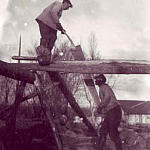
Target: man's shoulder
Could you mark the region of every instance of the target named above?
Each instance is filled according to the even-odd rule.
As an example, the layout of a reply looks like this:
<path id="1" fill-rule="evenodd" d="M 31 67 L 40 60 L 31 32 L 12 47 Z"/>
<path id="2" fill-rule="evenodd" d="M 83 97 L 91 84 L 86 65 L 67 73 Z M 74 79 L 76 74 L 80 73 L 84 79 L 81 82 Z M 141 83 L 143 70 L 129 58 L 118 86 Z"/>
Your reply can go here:
<path id="1" fill-rule="evenodd" d="M 57 10 L 58 8 L 58 11 L 61 7 L 62 9 L 62 2 L 56 1 L 55 1 L 48 6 L 52 9 L 56 9 Z"/>
<path id="2" fill-rule="evenodd" d="M 99 87 L 104 88 L 109 88 L 109 85 L 105 83 L 106 84 L 103 84 Z"/>
<path id="3" fill-rule="evenodd" d="M 62 3 L 63 2 L 55 1 L 51 4 L 56 5 L 62 5 Z"/>
<path id="4" fill-rule="evenodd" d="M 106 90 L 109 91 L 107 90 L 111 91 L 111 89 L 109 85 L 107 84 L 102 84 L 100 87 L 100 89 L 104 91 Z"/>

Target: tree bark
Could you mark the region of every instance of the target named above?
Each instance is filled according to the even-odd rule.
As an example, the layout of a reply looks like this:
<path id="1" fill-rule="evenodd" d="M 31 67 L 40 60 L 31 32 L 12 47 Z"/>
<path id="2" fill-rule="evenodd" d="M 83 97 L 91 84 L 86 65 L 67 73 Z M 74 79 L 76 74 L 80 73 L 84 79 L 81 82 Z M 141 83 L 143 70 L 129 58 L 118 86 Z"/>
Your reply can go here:
<path id="1" fill-rule="evenodd" d="M 16 67 L 18 67 L 17 66 L 26 70 L 31 70 L 46 71 L 63 72 L 68 73 L 72 73 L 91 74 L 150 74 L 150 62 L 148 61 L 137 61 L 119 60 L 100 60 L 96 61 L 57 61 L 53 63 L 55 64 L 51 64 L 48 66 L 39 66 L 38 64 L 34 63 L 25 63 L 17 64 L 15 63 L 11 65 Z"/>
<path id="2" fill-rule="evenodd" d="M 14 65 L 10 63 L 6 63 L 6 62 L 0 60 L 0 75 L 4 76 L 17 80 L 22 81 L 33 84 L 35 80 L 35 76 L 33 72 L 32 74 L 32 71 L 27 70 L 23 69 L 22 68 L 17 66 L 18 65 Z"/>

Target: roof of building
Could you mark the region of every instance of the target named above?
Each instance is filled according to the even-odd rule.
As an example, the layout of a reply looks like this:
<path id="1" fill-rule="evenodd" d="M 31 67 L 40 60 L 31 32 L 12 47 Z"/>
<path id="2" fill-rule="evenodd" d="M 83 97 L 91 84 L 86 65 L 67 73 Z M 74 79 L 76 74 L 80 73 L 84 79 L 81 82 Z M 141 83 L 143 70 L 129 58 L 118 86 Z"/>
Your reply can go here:
<path id="1" fill-rule="evenodd" d="M 119 100 L 120 103 L 124 111 L 129 114 L 150 114 L 150 101 L 144 101 L 130 100 Z"/>
<path id="2" fill-rule="evenodd" d="M 130 100 L 119 100 L 120 103 L 123 109 L 126 114 L 139 114 L 143 115 L 150 114 L 150 101 L 146 101 Z M 91 115 L 90 109 L 86 107 L 87 108 L 82 108 L 83 112 L 88 116 L 92 116 Z"/>

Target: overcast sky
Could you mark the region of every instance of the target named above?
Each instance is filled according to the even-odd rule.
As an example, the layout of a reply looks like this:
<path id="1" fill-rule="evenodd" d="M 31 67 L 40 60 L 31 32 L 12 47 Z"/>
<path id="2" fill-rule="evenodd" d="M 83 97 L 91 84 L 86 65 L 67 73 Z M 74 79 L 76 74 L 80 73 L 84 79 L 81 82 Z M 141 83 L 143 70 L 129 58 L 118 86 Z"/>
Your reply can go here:
<path id="1" fill-rule="evenodd" d="M 109 59 L 135 59 L 150 60 L 150 55 L 149 51 L 150 45 L 150 0 L 72 0 L 73 6 L 75 6 L 67 11 L 64 11 L 63 15 L 61 19 L 62 24 L 75 43 L 75 45 L 81 44 L 83 51 L 88 52 L 88 39 L 91 33 L 95 34 L 97 42 L 97 50 L 100 54 L 102 58 Z M 19 36 L 21 33 L 22 39 L 23 50 L 33 47 L 32 46 L 35 42 L 39 42 L 40 37 L 37 24 L 34 20 L 42 10 L 52 2 L 52 0 L 1 0 L 0 11 L 0 42 L 5 43 L 18 44 L 19 40 Z M 131 76 L 120 77 L 122 83 L 118 79 L 118 85 L 121 84 L 122 90 L 118 92 L 116 89 L 116 92 L 119 99 L 150 99 L 149 90 L 150 92 L 150 76 L 147 75 L 138 77 L 134 75 L 129 75 Z M 10 52 L 6 51 L 2 52 L 4 59 L 7 56 L 15 55 L 17 52 L 16 48 Z"/>

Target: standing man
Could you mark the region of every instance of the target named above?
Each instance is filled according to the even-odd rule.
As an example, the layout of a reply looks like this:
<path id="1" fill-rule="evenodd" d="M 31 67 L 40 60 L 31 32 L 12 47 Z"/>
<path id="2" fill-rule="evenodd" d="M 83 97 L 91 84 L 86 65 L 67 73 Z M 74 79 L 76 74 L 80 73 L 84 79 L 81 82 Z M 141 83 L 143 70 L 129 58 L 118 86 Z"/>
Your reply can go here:
<path id="1" fill-rule="evenodd" d="M 43 11 L 36 19 L 36 20 L 39 25 L 40 35 L 41 33 L 40 46 L 35 50 L 37 51 L 37 55 L 38 61 L 40 65 L 49 65 L 51 62 L 51 52 L 57 38 L 57 30 L 61 31 L 62 35 L 63 34 L 66 32 L 63 28 L 59 20 L 62 14 L 63 10 L 68 10 L 71 6 L 71 8 L 73 7 L 70 1 L 71 0 L 63 0 L 63 2 L 56 1 L 51 4 L 46 8 Z"/>
<path id="2" fill-rule="evenodd" d="M 108 84 L 106 84 L 106 79 L 104 75 L 102 74 L 95 77 L 95 84 L 99 86 L 99 94 L 101 101 L 101 102 L 97 109 L 97 112 L 101 114 L 104 114 L 104 120 L 101 125 L 100 132 L 100 137 L 98 142 L 99 150 L 103 150 L 103 148 L 106 142 L 107 134 L 109 134 L 110 138 L 114 143 L 116 148 L 116 150 L 122 150 L 122 144 L 121 140 L 119 136 L 118 127 L 119 127 L 122 115 L 122 113 L 121 108 L 119 103 L 116 99 L 115 95 L 111 88 L 110 88 Z"/>

